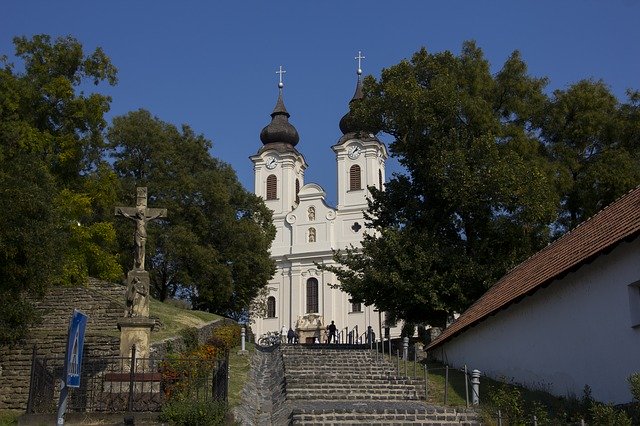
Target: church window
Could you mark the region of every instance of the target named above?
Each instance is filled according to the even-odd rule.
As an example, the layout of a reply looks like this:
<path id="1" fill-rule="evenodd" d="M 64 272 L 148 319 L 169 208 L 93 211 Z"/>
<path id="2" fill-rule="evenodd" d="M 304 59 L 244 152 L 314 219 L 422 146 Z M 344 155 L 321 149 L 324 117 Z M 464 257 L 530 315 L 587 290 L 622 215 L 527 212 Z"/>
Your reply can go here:
<path id="1" fill-rule="evenodd" d="M 316 242 L 316 232 L 315 228 L 311 227 L 308 231 L 308 242 L 311 243 Z"/>
<path id="2" fill-rule="evenodd" d="M 308 220 L 311 221 L 315 221 L 316 216 L 315 215 L 315 208 L 312 206 L 308 208 Z"/>
<path id="3" fill-rule="evenodd" d="M 361 169 L 359 165 L 353 165 L 350 169 L 349 176 L 350 180 L 350 184 L 349 189 L 352 190 L 358 190 L 362 189 L 361 184 Z"/>
<path id="4" fill-rule="evenodd" d="M 276 316 L 276 302 L 275 297 L 271 296 L 267 298 L 267 318 L 275 318 Z"/>
<path id="5" fill-rule="evenodd" d="M 295 184 L 295 185 L 296 203 L 299 204 L 299 194 L 298 196 L 300 189 L 300 183 L 299 179 L 296 179 Z"/>
<path id="6" fill-rule="evenodd" d="M 362 310 L 361 303 L 352 303 L 352 312 L 357 313 L 362 312 Z"/>
<path id="7" fill-rule="evenodd" d="M 309 278 L 306 285 L 307 295 L 306 300 L 307 298 L 307 313 L 319 313 L 318 305 L 319 307 L 318 292 L 318 280 L 315 278 Z"/>
<path id="8" fill-rule="evenodd" d="M 383 188 L 382 170 L 379 170 L 378 173 L 379 186 L 379 190 L 382 190 Z"/>
<path id="9" fill-rule="evenodd" d="M 266 199 L 269 200 L 273 200 L 277 199 L 277 178 L 276 176 L 272 174 L 267 177 L 266 186 Z"/>

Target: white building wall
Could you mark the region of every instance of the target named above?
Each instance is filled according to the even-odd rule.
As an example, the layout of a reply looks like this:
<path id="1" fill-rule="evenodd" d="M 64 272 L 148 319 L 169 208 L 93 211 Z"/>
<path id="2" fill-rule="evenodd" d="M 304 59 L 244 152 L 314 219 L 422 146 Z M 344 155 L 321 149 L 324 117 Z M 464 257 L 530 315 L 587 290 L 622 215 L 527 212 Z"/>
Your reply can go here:
<path id="1" fill-rule="evenodd" d="M 585 384 L 591 386 L 593 398 L 604 402 L 625 403 L 632 399 L 626 379 L 630 374 L 640 371 L 640 325 L 632 320 L 632 309 L 640 309 L 640 292 L 636 286 L 628 286 L 640 282 L 640 238 L 630 243 L 622 243 L 609 254 L 598 257 L 593 263 L 585 265 L 573 273 L 487 319 L 434 350 L 434 355 L 453 366 L 460 367 L 464 364 L 494 378 L 503 378 L 535 388 L 540 388 L 558 396 L 574 395 L 581 398 Z"/>

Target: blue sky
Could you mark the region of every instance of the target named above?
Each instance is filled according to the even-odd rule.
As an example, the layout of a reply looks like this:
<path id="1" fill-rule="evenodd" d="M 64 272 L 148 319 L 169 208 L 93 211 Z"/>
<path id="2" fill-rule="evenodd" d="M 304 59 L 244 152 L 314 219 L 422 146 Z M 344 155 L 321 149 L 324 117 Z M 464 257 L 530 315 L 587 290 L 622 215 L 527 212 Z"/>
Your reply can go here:
<path id="1" fill-rule="evenodd" d="M 496 71 L 514 49 L 520 50 L 531 75 L 550 77 L 549 90 L 561 89 L 583 78 L 603 79 L 621 100 L 628 88 L 640 89 L 640 0 L 490 1 L 404 1 L 384 2 L 375 0 L 323 1 L 206 1 L 115 0 L 99 2 L 81 0 L 51 1 L 5 0 L 0 11 L 0 54 L 13 55 L 12 37 L 45 33 L 55 36 L 72 35 L 82 42 L 88 52 L 100 45 L 119 70 L 119 84 L 115 87 L 101 86 L 97 89 L 114 97 L 109 118 L 140 108 L 147 109 L 163 120 L 178 125 L 186 123 L 213 142 L 212 154 L 233 166 L 246 189 L 253 190 L 253 170 L 248 157 L 259 149 L 259 132 L 268 122 L 277 97 L 277 73 L 280 64 L 285 70 L 284 101 L 301 138 L 298 147 L 310 165 L 305 177 L 306 183 L 317 182 L 327 191 L 330 203 L 335 203 L 335 159 L 330 147 L 341 135 L 338 124 L 355 89 L 357 51 L 364 52 L 363 73 L 378 76 L 383 68 L 392 66 L 424 46 L 431 52 L 449 50 L 459 53 L 463 40 L 475 39 Z M 397 163 L 390 161 L 387 173 L 399 170 Z"/>

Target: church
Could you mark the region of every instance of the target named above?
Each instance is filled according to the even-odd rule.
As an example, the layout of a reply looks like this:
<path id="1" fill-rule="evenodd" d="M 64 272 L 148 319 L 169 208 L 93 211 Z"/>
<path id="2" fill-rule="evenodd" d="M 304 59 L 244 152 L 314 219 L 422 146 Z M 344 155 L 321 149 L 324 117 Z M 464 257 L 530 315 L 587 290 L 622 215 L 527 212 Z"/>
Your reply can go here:
<path id="1" fill-rule="evenodd" d="M 333 321 L 337 327 L 339 340 L 344 341 L 365 339 L 366 330 L 370 325 L 378 339 L 384 322 L 384 313 L 377 311 L 375 307 L 352 302 L 349 295 L 334 287 L 339 283 L 334 273 L 319 269 L 317 265 L 334 265 L 333 250 L 359 246 L 365 231 L 364 213 L 367 208 L 368 187 L 382 189 L 385 181 L 385 163 L 388 157 L 386 146 L 373 134 L 362 129 L 349 112 L 341 119 L 339 125 L 342 135 L 331 148 L 336 155 L 337 179 L 337 206 L 328 205 L 325 190 L 318 184 L 305 182 L 305 170 L 309 166 L 298 144 L 300 138 L 296 129 L 289 121 L 290 115 L 284 105 L 281 67 L 278 99 L 271 115 L 271 122 L 259 133 L 262 145 L 250 159 L 254 165 L 255 194 L 263 198 L 266 204 L 273 212 L 273 220 L 277 233 L 271 247 L 271 254 L 276 262 L 276 273 L 268 285 L 266 317 L 252 318 L 254 334 L 258 337 L 265 333 L 292 329 L 296 331 L 301 343 L 326 342 L 326 328 Z M 361 70 L 359 66 L 355 94 L 350 102 L 356 102 L 362 98 Z M 391 337 L 399 337 L 401 327 L 391 327 Z"/>

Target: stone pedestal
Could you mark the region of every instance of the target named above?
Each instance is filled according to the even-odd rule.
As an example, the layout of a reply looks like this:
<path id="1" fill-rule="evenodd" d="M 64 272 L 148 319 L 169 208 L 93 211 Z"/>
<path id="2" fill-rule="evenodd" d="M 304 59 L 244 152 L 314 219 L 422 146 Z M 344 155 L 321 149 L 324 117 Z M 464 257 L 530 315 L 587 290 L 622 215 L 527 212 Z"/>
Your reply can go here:
<path id="1" fill-rule="evenodd" d="M 147 358 L 149 355 L 149 344 L 151 331 L 155 324 L 155 320 L 141 317 L 126 317 L 118 321 L 118 327 L 121 331 L 120 342 L 120 356 L 124 358 L 130 358 L 132 346 L 136 346 L 136 358 Z"/>

